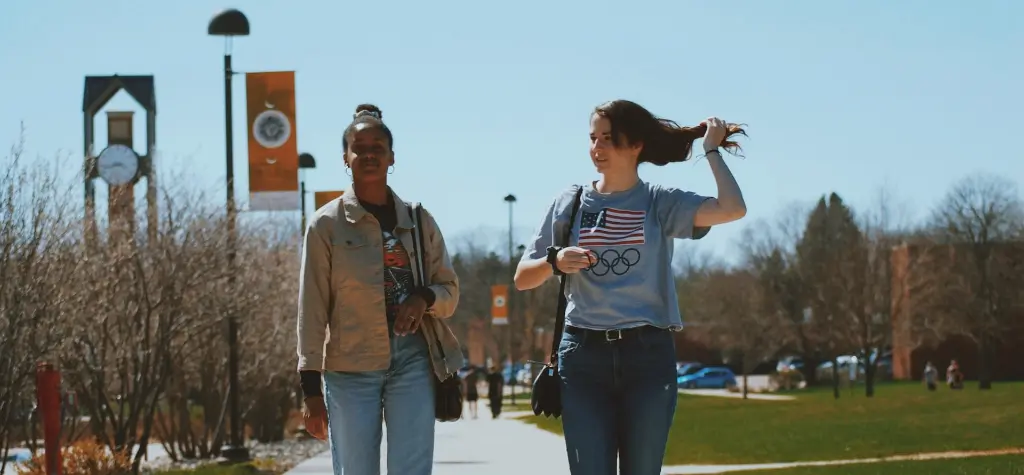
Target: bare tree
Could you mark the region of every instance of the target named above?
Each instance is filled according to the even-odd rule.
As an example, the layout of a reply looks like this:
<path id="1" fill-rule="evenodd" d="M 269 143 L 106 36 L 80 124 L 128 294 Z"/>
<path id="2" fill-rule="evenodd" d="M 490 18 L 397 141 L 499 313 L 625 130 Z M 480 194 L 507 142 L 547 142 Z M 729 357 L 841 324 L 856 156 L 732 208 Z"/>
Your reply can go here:
<path id="1" fill-rule="evenodd" d="M 36 363 L 44 358 L 56 364 L 55 351 L 67 328 L 63 323 L 73 309 L 66 304 L 78 291 L 71 279 L 80 263 L 73 250 L 79 237 L 71 219 L 73 215 L 71 189 L 62 185 L 55 177 L 62 161 L 49 164 L 39 161 L 31 162 L 24 159 L 23 141 L 11 148 L 10 154 L 0 162 L 0 281 L 0 367 L 0 474 L 4 473 L 14 427 L 20 425 L 27 428 L 26 433 L 33 433 L 35 389 L 33 379 Z"/>
<path id="2" fill-rule="evenodd" d="M 518 293 L 519 310 L 516 312 L 523 317 L 522 342 L 518 353 L 531 361 L 546 362 L 549 356 L 550 348 L 543 345 L 539 347 L 534 344 L 538 333 L 552 334 L 557 307 L 559 286 L 557 280 L 551 279 L 539 287 Z M 560 338 L 560 335 L 553 335 L 552 338 Z M 535 368 L 538 372 L 540 367 Z"/>
<path id="3" fill-rule="evenodd" d="M 808 207 L 800 203 L 792 203 L 784 208 L 774 220 L 759 220 L 746 226 L 738 243 L 743 256 L 743 267 L 754 273 L 758 278 L 765 307 L 781 316 L 780 331 L 775 333 L 780 351 L 791 351 L 799 353 L 812 368 L 816 366 L 813 339 L 803 324 L 805 302 L 799 274 L 796 246 L 800 242 L 809 212 Z M 813 382 L 813 371 L 805 377 Z"/>
<path id="4" fill-rule="evenodd" d="M 892 343 L 893 327 L 893 311 L 900 311 L 905 303 L 901 297 L 893 294 L 893 275 L 892 250 L 913 231 L 908 206 L 905 201 L 900 200 L 891 186 L 883 186 L 878 189 L 873 206 L 860 215 L 859 226 L 862 231 L 861 249 L 857 252 L 847 254 L 849 258 L 863 260 L 856 267 L 860 272 L 853 277 L 862 281 L 855 286 L 863 291 L 860 295 L 852 295 L 852 305 L 845 309 L 852 326 L 851 338 L 858 349 L 858 357 L 864 363 L 865 394 L 868 398 L 873 396 L 880 358 L 884 349 Z M 911 260 L 906 263 L 912 271 L 918 260 Z"/>
<path id="5" fill-rule="evenodd" d="M 77 390 L 80 400 L 90 413 L 93 433 L 115 452 L 127 451 L 136 446 L 144 448 L 150 440 L 157 409 L 174 371 L 174 363 L 188 347 L 187 340 L 212 322 L 195 319 L 199 296 L 227 291 L 224 282 L 229 271 L 224 262 L 225 226 L 217 208 L 203 202 L 201 197 L 164 191 L 165 210 L 154 240 L 149 241 L 124 229 L 117 229 L 114 219 L 104 241 L 98 245 L 80 250 L 85 264 L 78 278 L 78 286 L 88 290 L 75 305 L 85 310 L 78 318 L 62 360 L 68 370 L 68 380 Z M 132 468 L 137 471 L 146 450 L 137 450 Z"/>
<path id="6" fill-rule="evenodd" d="M 273 442 L 284 438 L 285 425 L 291 413 L 296 387 L 293 345 L 288 343 L 294 339 L 294 297 L 297 293 L 299 246 L 292 223 L 256 218 L 243 220 L 238 229 L 235 267 L 228 269 L 223 248 L 226 229 L 219 207 L 207 215 L 184 220 L 203 231 L 202 253 L 222 271 L 209 274 L 203 285 L 195 287 L 183 298 L 188 305 L 185 311 L 189 329 L 175 338 L 164 402 L 159 406 L 155 424 L 162 443 L 172 459 L 204 459 L 218 456 L 226 438 L 227 399 L 226 342 L 224 315 L 233 312 L 241 320 L 239 337 L 240 359 L 239 373 L 242 416 L 249 431 L 258 442 Z M 228 271 L 234 275 L 233 284 L 226 278 Z"/>
<path id="7" fill-rule="evenodd" d="M 801 239 L 810 213 L 812 209 L 804 203 L 794 202 L 784 207 L 777 216 L 772 219 L 759 219 L 746 225 L 737 244 L 748 264 L 759 259 L 763 259 L 778 251 L 788 262 L 795 261 L 796 245 Z"/>
<path id="8" fill-rule="evenodd" d="M 460 279 L 460 298 L 458 308 L 449 323 L 462 342 L 468 338 L 470 322 L 474 320 L 484 320 L 485 326 L 489 326 L 491 321 L 491 285 L 508 284 L 508 264 L 497 254 L 468 241 L 453 255 L 453 264 Z M 508 325 L 500 330 L 492 327 L 491 332 L 495 338 L 501 338 L 498 348 L 504 353 L 506 332 L 512 331 Z M 514 346 L 519 340 L 519 333 L 511 334 Z M 522 295 L 514 295 L 518 300 Z"/>
<path id="9" fill-rule="evenodd" d="M 1020 304 L 1020 290 L 1024 283 L 1024 262 L 1020 242 L 1024 233 L 1024 209 L 1015 184 L 1008 179 L 989 175 L 972 175 L 955 184 L 932 214 L 932 226 L 938 244 L 951 247 L 946 263 L 938 263 L 934 272 L 944 272 L 949 278 L 945 283 L 946 298 L 929 309 L 935 314 L 943 316 L 940 323 L 943 333 L 963 335 L 977 344 L 980 359 L 979 384 L 980 389 L 991 389 L 993 354 L 1005 331 L 1012 327 L 1014 315 Z"/>
<path id="10" fill-rule="evenodd" d="M 277 223 L 269 222 L 245 227 L 240 254 L 235 302 L 238 306 L 238 314 L 246 317 L 240 336 L 241 351 L 240 374 L 245 418 L 255 439 L 259 442 L 274 442 L 282 440 L 286 423 L 293 407 L 291 403 L 296 381 L 294 349 L 294 331 L 295 297 L 298 293 L 299 257 L 299 241 L 282 236 L 274 237 L 273 230 L 282 228 Z"/>
<path id="11" fill-rule="evenodd" d="M 712 250 L 706 248 L 690 245 L 686 245 L 692 243 L 678 243 L 676 246 L 673 265 L 673 270 L 675 275 L 683 279 L 695 274 L 699 274 L 711 269 L 720 269 L 726 267 L 725 262 Z"/>
<path id="12" fill-rule="evenodd" d="M 162 442 L 173 459 L 216 457 L 223 443 L 226 412 L 226 354 L 223 315 L 233 311 L 242 320 L 240 373 L 243 414 L 250 433 L 260 442 L 282 439 L 296 380 L 292 342 L 299 255 L 294 223 L 250 217 L 240 220 L 236 267 L 226 265 L 227 226 L 222 205 L 186 185 L 188 179 L 166 180 L 176 187 L 161 189 L 159 226 L 154 234 L 137 232 L 130 219 L 111 218 L 89 246 L 84 240 L 81 203 L 73 194 L 77 187 L 62 188 L 58 165 L 24 162 L 20 145 L 0 165 L 0 347 L 5 357 L 0 360 L 0 471 L 4 471 L 12 426 L 25 425 L 25 436 L 33 435 L 32 411 L 34 363 L 43 359 L 59 364 L 65 390 L 74 395 L 88 418 L 88 432 L 113 452 L 132 455 L 133 471 L 138 471 L 150 440 Z M 74 416 L 73 405 L 64 405 L 66 415 Z M 72 426 L 73 437 L 82 431 Z"/>
<path id="13" fill-rule="evenodd" d="M 756 275 L 746 270 L 730 271 L 718 270 L 710 273 L 707 277 L 702 279 L 696 303 L 689 314 L 698 338 L 735 356 L 738 361 L 743 379 L 743 398 L 747 398 L 748 392 L 747 375 L 758 363 L 774 355 L 782 345 L 784 328 L 784 317 L 775 309 L 768 306 Z"/>

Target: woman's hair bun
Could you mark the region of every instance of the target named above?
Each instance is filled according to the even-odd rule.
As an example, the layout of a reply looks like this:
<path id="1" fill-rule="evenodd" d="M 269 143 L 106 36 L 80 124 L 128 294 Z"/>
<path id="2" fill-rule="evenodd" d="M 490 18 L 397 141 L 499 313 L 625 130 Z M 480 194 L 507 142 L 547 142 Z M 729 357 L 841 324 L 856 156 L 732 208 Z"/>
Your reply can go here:
<path id="1" fill-rule="evenodd" d="M 359 116 L 366 115 L 372 116 L 381 119 L 382 117 L 382 112 L 376 105 L 370 104 L 359 104 L 355 110 L 354 118 Z"/>

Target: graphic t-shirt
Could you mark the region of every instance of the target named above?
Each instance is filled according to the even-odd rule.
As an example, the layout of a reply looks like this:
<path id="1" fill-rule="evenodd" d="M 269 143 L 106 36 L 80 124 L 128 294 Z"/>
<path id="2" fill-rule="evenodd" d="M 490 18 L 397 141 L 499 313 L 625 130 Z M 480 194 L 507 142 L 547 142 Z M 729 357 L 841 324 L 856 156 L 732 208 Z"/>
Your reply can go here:
<path id="1" fill-rule="evenodd" d="M 593 251 L 597 257 L 590 267 L 570 277 L 566 292 L 567 301 L 566 324 L 587 329 L 621 329 L 647 325 L 676 330 L 682 327 L 672 265 L 675 239 L 701 239 L 711 228 L 694 228 L 694 218 L 699 207 L 707 198 L 691 192 L 640 182 L 629 190 L 603 194 L 596 191 L 592 183 L 584 185 L 581 202 L 568 244 L 561 242 L 569 222 L 576 187 L 566 191 L 556 198 L 523 256 L 523 260 L 545 258 L 547 246 L 578 246 Z"/>
<path id="2" fill-rule="evenodd" d="M 408 252 L 401 241 L 393 231 L 383 230 L 384 256 L 384 272 L 385 300 L 387 319 L 389 323 L 394 324 L 397 308 L 412 292 L 414 288 L 414 281 Z"/>
<path id="3" fill-rule="evenodd" d="M 389 328 L 393 328 L 398 306 L 414 291 L 415 287 L 409 253 L 395 231 L 397 220 L 396 210 L 393 200 L 389 199 L 388 205 L 375 205 L 360 201 L 361 205 L 380 222 L 383 241 L 383 256 L 386 317 L 389 324 Z"/>

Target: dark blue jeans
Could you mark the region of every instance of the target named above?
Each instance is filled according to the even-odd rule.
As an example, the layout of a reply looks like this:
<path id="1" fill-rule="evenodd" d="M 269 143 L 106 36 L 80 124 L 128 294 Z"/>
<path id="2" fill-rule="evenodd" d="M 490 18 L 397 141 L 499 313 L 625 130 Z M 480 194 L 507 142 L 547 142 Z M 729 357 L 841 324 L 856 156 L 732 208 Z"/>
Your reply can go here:
<path id="1" fill-rule="evenodd" d="M 571 475 L 615 475 L 617 455 L 622 475 L 660 475 L 668 436 L 676 406 L 677 392 L 674 340 L 671 332 L 653 327 L 642 327 L 620 333 L 584 330 L 567 327 L 560 343 L 558 354 L 559 371 L 562 381 L 562 421 Z"/>

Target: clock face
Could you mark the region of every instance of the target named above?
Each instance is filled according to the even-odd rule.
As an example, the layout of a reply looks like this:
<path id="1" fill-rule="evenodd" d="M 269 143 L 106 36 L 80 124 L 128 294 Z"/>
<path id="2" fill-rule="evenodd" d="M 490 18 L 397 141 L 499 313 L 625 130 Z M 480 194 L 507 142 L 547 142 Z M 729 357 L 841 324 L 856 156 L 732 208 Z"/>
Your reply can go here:
<path id="1" fill-rule="evenodd" d="M 135 177 L 138 171 L 139 161 L 138 155 L 129 147 L 119 144 L 107 146 L 100 154 L 97 160 L 97 166 L 100 176 L 110 185 L 116 186 L 130 183 Z"/>

